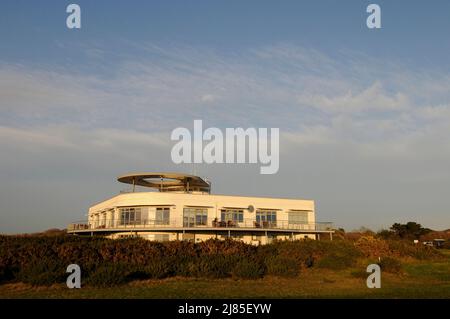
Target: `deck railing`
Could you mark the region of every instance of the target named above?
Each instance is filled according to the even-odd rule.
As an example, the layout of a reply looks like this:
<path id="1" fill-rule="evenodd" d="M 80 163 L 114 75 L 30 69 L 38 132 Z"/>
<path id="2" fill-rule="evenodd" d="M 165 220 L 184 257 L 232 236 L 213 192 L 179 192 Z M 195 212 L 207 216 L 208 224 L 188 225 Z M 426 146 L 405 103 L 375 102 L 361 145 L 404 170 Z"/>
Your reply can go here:
<path id="1" fill-rule="evenodd" d="M 116 229 L 129 229 L 162 228 L 217 228 L 218 230 L 226 228 L 226 229 L 233 228 L 268 229 L 277 229 L 315 231 L 329 231 L 333 230 L 333 224 L 329 222 L 307 223 L 292 223 L 287 220 L 267 221 L 260 221 L 258 222 L 254 219 L 247 219 L 240 221 L 224 221 L 216 220 L 200 223 L 191 220 L 180 222 L 182 221 L 144 219 L 133 221 L 126 221 L 114 219 L 115 220 L 102 220 L 90 223 L 82 222 L 76 222 L 68 225 L 68 231 L 89 230 Z"/>

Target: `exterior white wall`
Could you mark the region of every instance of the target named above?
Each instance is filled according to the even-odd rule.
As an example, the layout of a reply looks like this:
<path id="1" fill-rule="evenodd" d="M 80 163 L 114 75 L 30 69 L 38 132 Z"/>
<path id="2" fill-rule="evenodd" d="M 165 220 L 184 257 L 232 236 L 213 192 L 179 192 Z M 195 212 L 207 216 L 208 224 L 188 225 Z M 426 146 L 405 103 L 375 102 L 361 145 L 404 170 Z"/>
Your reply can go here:
<path id="1" fill-rule="evenodd" d="M 94 222 L 98 213 L 114 209 L 116 210 L 114 219 L 118 220 L 120 218 L 118 208 L 122 207 L 139 206 L 150 206 L 148 218 L 154 218 L 154 207 L 159 206 L 170 206 L 170 225 L 183 226 L 183 211 L 184 207 L 206 207 L 208 211 L 208 219 L 207 223 L 210 227 L 214 218 L 220 219 L 220 210 L 229 207 L 242 209 L 244 214 L 244 221 L 256 220 L 256 211 L 259 209 L 271 209 L 277 211 L 277 222 L 287 221 L 289 210 L 300 210 L 309 211 L 308 218 L 308 223 L 315 223 L 314 201 L 310 200 L 283 199 L 277 198 L 250 197 L 201 194 L 171 193 L 149 192 L 132 193 L 120 194 L 112 198 L 92 206 L 89 210 L 89 222 Z M 247 208 L 251 205 L 255 208 L 254 212 L 249 212 Z M 111 214 L 106 218 L 110 219 Z"/>
<path id="2" fill-rule="evenodd" d="M 106 228 L 118 226 L 121 207 L 146 207 L 142 214 L 141 219 L 155 220 L 156 207 L 170 207 L 170 226 L 183 227 L 183 208 L 188 207 L 203 207 L 208 210 L 207 227 L 211 227 L 215 218 L 220 221 L 221 217 L 221 209 L 232 208 L 243 210 L 244 223 L 238 223 L 239 227 L 253 227 L 253 221 L 256 221 L 256 212 L 260 209 L 277 211 L 277 225 L 288 222 L 289 211 L 294 210 L 308 211 L 308 224 L 315 224 L 314 201 L 310 200 L 254 197 L 201 194 L 178 193 L 168 192 L 138 192 L 121 194 L 92 206 L 89 210 L 88 219 L 89 224 L 98 226 L 103 215 L 107 218 Z M 135 232 L 132 229 L 110 235 L 111 238 L 118 238 L 130 236 L 141 236 L 150 240 L 155 240 L 159 234 L 168 234 L 168 240 L 193 239 L 197 242 L 216 237 L 221 238 L 227 237 L 226 233 L 218 229 L 221 234 L 202 233 L 201 226 L 196 226 L 195 234 L 172 233 L 169 231 L 165 233 Z M 270 242 L 272 237 L 284 240 L 293 239 L 316 238 L 315 233 L 296 233 L 289 235 L 272 233 L 267 237 L 263 231 L 257 234 L 241 233 L 239 240 L 253 244 L 265 244 Z M 247 207 L 254 206 L 254 211 L 250 212 Z"/>

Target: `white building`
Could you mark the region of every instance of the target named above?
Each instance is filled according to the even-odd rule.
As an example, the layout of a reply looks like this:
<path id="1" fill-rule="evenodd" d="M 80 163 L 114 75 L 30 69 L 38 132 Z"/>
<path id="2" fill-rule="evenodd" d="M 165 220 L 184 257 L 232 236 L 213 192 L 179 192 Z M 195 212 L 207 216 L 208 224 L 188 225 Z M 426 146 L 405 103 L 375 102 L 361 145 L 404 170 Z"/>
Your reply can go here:
<path id="1" fill-rule="evenodd" d="M 68 233 L 83 235 L 100 235 L 116 238 L 138 236 L 152 240 L 164 241 L 173 240 L 191 240 L 196 242 L 212 238 L 225 238 L 229 237 L 253 244 L 266 244 L 274 239 L 289 240 L 309 238 L 316 239 L 326 235 L 332 238 L 332 223 L 316 223 L 314 201 L 309 200 L 217 195 L 210 194 L 211 187 L 209 183 L 197 176 L 174 173 L 143 173 L 120 176 L 117 181 L 133 185 L 131 192 L 125 192 L 92 206 L 89 210 L 87 222 L 69 224 Z M 136 185 L 154 189 L 148 192 L 136 192 Z"/>

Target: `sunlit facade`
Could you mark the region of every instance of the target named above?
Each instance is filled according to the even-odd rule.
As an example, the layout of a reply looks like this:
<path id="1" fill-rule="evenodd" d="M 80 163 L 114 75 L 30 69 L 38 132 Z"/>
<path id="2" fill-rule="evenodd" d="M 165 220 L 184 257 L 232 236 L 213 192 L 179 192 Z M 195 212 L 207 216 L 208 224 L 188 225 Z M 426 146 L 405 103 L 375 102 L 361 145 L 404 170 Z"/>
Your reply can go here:
<path id="1" fill-rule="evenodd" d="M 115 238 L 133 237 L 137 236 L 156 241 L 183 240 L 198 242 L 212 238 L 231 238 L 255 245 L 269 243 L 274 240 L 320 239 L 322 235 L 332 239 L 332 223 L 317 223 L 315 214 L 314 201 L 308 200 L 220 195 L 211 194 L 211 187 L 209 183 L 197 176 L 173 173 L 144 173 L 121 176 L 118 180 L 132 185 L 131 192 L 124 192 L 93 206 L 89 209 L 87 221 L 69 224 L 68 233 L 82 235 L 100 235 Z M 155 191 L 136 191 L 137 186 L 151 188 Z"/>

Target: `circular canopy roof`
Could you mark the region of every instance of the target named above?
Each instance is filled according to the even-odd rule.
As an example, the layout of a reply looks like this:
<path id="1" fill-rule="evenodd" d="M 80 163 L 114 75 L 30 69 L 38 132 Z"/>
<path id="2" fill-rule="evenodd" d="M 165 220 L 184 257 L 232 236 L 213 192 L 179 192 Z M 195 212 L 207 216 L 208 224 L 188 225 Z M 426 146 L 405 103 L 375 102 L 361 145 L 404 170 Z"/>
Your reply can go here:
<path id="1" fill-rule="evenodd" d="M 193 191 L 206 192 L 210 193 L 210 184 L 201 178 L 197 176 L 178 173 L 152 172 L 148 172 L 146 173 L 137 173 L 124 175 L 117 178 L 119 182 L 158 189 L 160 191 L 181 191 L 188 192 Z"/>

